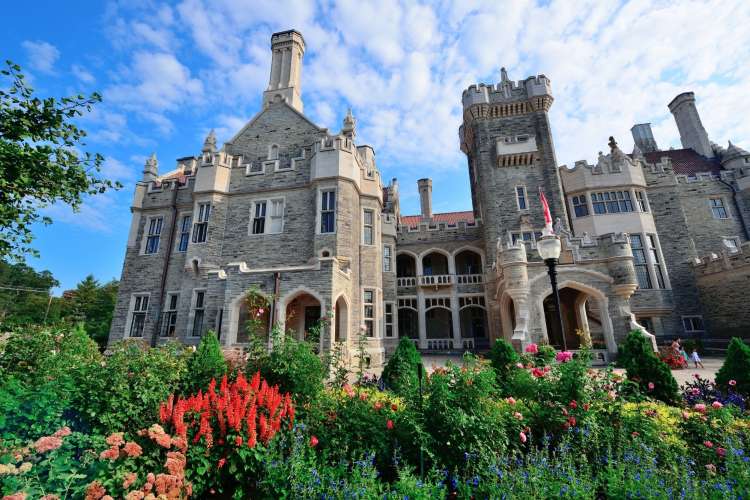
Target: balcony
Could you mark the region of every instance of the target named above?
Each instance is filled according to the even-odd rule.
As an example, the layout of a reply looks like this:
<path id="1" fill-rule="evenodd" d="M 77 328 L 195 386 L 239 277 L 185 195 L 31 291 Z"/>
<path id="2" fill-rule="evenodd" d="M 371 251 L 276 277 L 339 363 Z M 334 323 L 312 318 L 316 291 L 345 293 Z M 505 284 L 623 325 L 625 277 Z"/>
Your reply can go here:
<path id="1" fill-rule="evenodd" d="M 441 275 L 424 275 L 419 277 L 419 285 L 423 287 L 435 287 L 450 286 L 454 284 L 453 275 L 447 274 Z"/>
<path id="2" fill-rule="evenodd" d="M 459 285 L 470 284 L 483 284 L 483 274 L 462 274 L 460 275 L 456 275 L 456 280 Z"/>
<path id="3" fill-rule="evenodd" d="M 417 277 L 412 276 L 414 277 L 398 277 L 397 280 L 397 288 L 404 288 L 415 287 L 417 282 Z"/>

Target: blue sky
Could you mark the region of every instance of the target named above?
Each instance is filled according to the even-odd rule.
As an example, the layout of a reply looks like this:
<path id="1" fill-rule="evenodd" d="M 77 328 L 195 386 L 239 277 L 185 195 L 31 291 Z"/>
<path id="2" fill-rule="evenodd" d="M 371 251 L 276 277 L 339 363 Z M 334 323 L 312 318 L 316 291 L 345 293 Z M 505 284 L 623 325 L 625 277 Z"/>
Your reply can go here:
<path id="1" fill-rule="evenodd" d="M 21 64 L 40 96 L 100 91 L 105 101 L 80 123 L 89 133 L 87 149 L 107 156 L 104 174 L 125 184 L 124 190 L 88 199 L 78 214 L 61 205 L 45 209 L 56 223 L 38 230 L 35 245 L 42 258 L 28 260 L 35 268 L 51 270 L 66 290 L 91 272 L 101 281 L 119 277 L 130 218 L 131 191 L 147 156 L 156 151 L 162 172 L 172 169 L 176 158 L 198 153 L 207 132 L 215 127 L 220 142 L 229 139 L 259 108 L 261 95 L 268 80 L 270 33 L 296 27 L 308 42 L 301 79 L 305 113 L 317 123 L 337 132 L 349 106 L 358 120 L 358 142 L 372 144 L 384 179 L 399 178 L 403 213 L 418 213 L 416 178 L 432 176 L 435 212 L 471 209 L 466 162 L 458 147 L 457 130 L 461 120 L 461 91 L 474 82 L 498 82 L 502 65 L 514 80 L 543 72 L 551 79 L 555 100 L 550 115 L 559 164 L 570 164 L 581 159 L 594 160 L 612 134 L 627 152 L 633 147 L 629 129 L 634 123 L 651 121 L 660 147 L 680 147 L 677 131 L 666 105 L 680 91 L 694 90 L 704 124 L 712 140 L 725 146 L 728 139 L 750 150 L 750 102 L 746 95 L 750 78 L 750 2 L 743 0 L 662 2 L 646 1 L 477 1 L 425 3 L 382 1 L 348 1 L 182 0 L 168 3 L 133 0 L 118 2 L 16 2 L 3 6 L 2 57 Z"/>

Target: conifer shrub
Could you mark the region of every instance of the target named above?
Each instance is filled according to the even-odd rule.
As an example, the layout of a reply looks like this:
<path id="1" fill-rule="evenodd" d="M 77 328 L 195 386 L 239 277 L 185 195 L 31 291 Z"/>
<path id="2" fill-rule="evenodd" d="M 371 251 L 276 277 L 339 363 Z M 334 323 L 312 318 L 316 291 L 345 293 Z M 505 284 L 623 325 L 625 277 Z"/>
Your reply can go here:
<path id="1" fill-rule="evenodd" d="M 516 363 L 518 363 L 520 358 L 511 344 L 503 339 L 497 339 L 490 351 L 488 355 L 491 365 L 494 369 L 497 376 L 497 380 L 501 387 L 506 384 L 511 373 L 515 368 Z"/>
<path id="2" fill-rule="evenodd" d="M 726 391 L 730 390 L 745 395 L 750 395 L 750 348 L 741 338 L 733 337 L 729 344 L 726 358 L 722 366 L 717 373 L 715 379 L 717 384 L 722 390 Z M 735 382 L 730 384 L 730 380 Z"/>
<path id="3" fill-rule="evenodd" d="M 656 355 L 649 340 L 638 330 L 633 330 L 628 335 L 624 343 L 620 346 L 618 355 L 621 366 L 627 370 L 627 377 L 639 386 L 640 391 L 644 394 L 670 404 L 676 404 L 679 399 L 678 386 L 676 381 L 672 375 L 670 368 L 662 361 Z"/>
<path id="4" fill-rule="evenodd" d="M 404 395 L 413 391 L 418 385 L 418 366 L 423 363 L 421 357 L 412 340 L 403 336 L 400 340 L 396 350 L 386 365 L 383 371 L 382 376 L 388 388 L 399 394 Z"/>
<path id="5" fill-rule="evenodd" d="M 205 391 L 212 379 L 220 380 L 228 372 L 228 365 L 221 349 L 221 346 L 215 332 L 210 331 L 202 337 L 196 351 L 189 359 L 187 363 L 187 370 L 183 387 L 184 393 L 189 394 L 196 392 L 200 389 Z"/>

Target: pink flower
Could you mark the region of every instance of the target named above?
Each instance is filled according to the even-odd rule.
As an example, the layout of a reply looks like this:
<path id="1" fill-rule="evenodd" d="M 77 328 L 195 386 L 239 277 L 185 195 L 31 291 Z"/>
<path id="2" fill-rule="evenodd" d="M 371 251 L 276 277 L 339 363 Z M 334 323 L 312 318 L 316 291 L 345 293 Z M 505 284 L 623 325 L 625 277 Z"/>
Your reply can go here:
<path id="1" fill-rule="evenodd" d="M 127 490 L 137 479 L 137 474 L 134 472 L 129 472 L 131 473 L 127 473 L 123 482 L 122 487 Z"/>
<path id="2" fill-rule="evenodd" d="M 712 448 L 713 447 L 713 443 L 711 441 L 707 440 L 703 442 L 704 446 L 708 448 Z"/>
<path id="3" fill-rule="evenodd" d="M 713 464 L 707 464 L 705 467 L 710 474 L 715 474 L 716 472 L 716 466 Z"/>
<path id="4" fill-rule="evenodd" d="M 733 380 L 729 380 L 728 383 L 731 386 L 735 386 L 737 382 L 735 381 L 737 380 L 731 379 Z"/>
<path id="5" fill-rule="evenodd" d="M 556 358 L 555 358 L 557 362 L 564 363 L 572 360 L 573 356 L 573 353 L 568 351 L 563 351 L 558 353 L 557 352 Z"/>
<path id="6" fill-rule="evenodd" d="M 129 457 L 138 457 L 142 454 L 142 450 L 141 446 L 134 442 L 127 442 L 123 448 L 124 453 Z"/>
<path id="7" fill-rule="evenodd" d="M 40 438 L 34 443 L 34 447 L 37 453 L 42 453 L 54 450 L 58 448 L 62 445 L 62 440 L 60 437 L 52 436 L 45 436 Z"/>
<path id="8" fill-rule="evenodd" d="M 639 432 L 635 431 L 634 430 L 631 434 L 631 436 L 635 437 L 639 436 Z"/>
<path id="9" fill-rule="evenodd" d="M 525 352 L 529 353 L 534 354 L 538 353 L 538 348 L 537 344 L 533 343 L 531 343 L 525 348 Z"/>
<path id="10" fill-rule="evenodd" d="M 347 382 L 343 387 L 344 392 L 351 398 L 353 398 L 355 394 L 355 393 L 352 387 Z"/>
<path id="11" fill-rule="evenodd" d="M 106 443 L 111 446 L 118 446 L 118 447 L 124 444 L 123 434 L 124 433 L 121 432 L 117 433 L 113 433 L 109 436 L 106 439 Z"/>
<path id="12" fill-rule="evenodd" d="M 537 368 L 533 368 L 531 373 L 532 373 L 533 376 L 537 378 L 541 378 L 544 377 L 546 372 L 544 370 Z"/>
<path id="13" fill-rule="evenodd" d="M 527 437 L 525 433 L 520 431 L 519 436 L 521 443 L 526 443 L 527 441 Z"/>
<path id="14" fill-rule="evenodd" d="M 505 401 L 511 405 L 515 405 L 516 404 L 516 400 L 512 397 L 507 397 Z"/>
<path id="15" fill-rule="evenodd" d="M 58 437 L 61 438 L 67 436 L 71 434 L 71 430 L 68 426 L 64 426 L 53 434 L 54 437 Z"/>
<path id="16" fill-rule="evenodd" d="M 683 410 L 682 413 L 682 418 L 686 420 L 690 418 L 690 413 L 686 411 Z"/>
<path id="17" fill-rule="evenodd" d="M 653 382 L 649 382 L 648 385 L 648 389 L 649 391 L 653 391 L 655 387 L 655 386 Z"/>
<path id="18" fill-rule="evenodd" d="M 716 450 L 717 455 L 723 457 L 726 455 L 726 449 L 721 447 L 717 447 Z"/>
<path id="19" fill-rule="evenodd" d="M 226 463 L 226 459 L 224 458 L 220 458 L 217 464 L 218 468 L 222 468 L 225 464 Z"/>
<path id="20" fill-rule="evenodd" d="M 513 416 L 517 419 L 520 420 L 524 419 L 523 418 L 523 415 L 519 412 L 514 412 Z"/>
<path id="21" fill-rule="evenodd" d="M 317 437 L 313 435 L 314 436 L 311 436 L 309 443 L 311 447 L 316 447 L 319 443 L 319 441 Z"/>
<path id="22" fill-rule="evenodd" d="M 691 394 L 695 396 L 699 395 L 700 393 L 700 389 L 696 388 L 692 388 L 694 389 L 691 389 Z"/>
<path id="23" fill-rule="evenodd" d="M 394 428 L 394 424 L 392 420 L 390 419 L 388 419 L 386 423 L 386 427 L 388 430 L 392 430 Z"/>
<path id="24" fill-rule="evenodd" d="M 723 405 L 722 403 L 718 401 L 714 401 L 712 404 L 712 407 L 715 409 L 719 409 L 723 407 Z"/>
<path id="25" fill-rule="evenodd" d="M 376 411 L 380 411 L 383 407 L 383 403 L 379 401 L 374 404 L 374 410 Z"/>
<path id="26" fill-rule="evenodd" d="M 694 405 L 694 409 L 699 412 L 702 413 L 706 411 L 706 405 L 701 403 L 698 403 Z"/>
<path id="27" fill-rule="evenodd" d="M 516 367 L 520 369 L 523 369 L 524 367 L 523 363 L 519 363 L 521 362 L 517 363 L 516 362 Z"/>

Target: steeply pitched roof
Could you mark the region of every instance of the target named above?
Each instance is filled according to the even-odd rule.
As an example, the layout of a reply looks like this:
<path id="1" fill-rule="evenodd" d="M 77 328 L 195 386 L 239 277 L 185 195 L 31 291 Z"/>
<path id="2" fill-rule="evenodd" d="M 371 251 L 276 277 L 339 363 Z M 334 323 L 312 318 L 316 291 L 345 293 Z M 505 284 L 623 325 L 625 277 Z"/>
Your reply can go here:
<path id="1" fill-rule="evenodd" d="M 460 221 L 471 222 L 475 221 L 473 211 L 460 211 L 458 212 L 453 212 L 433 214 L 432 219 L 432 223 L 437 223 L 456 224 Z M 407 226 L 415 226 L 419 224 L 422 219 L 422 215 L 411 215 L 407 216 L 401 216 L 401 224 Z"/>
<path id="2" fill-rule="evenodd" d="M 698 154 L 692 149 L 686 149 L 679 149 L 644 153 L 647 162 L 652 164 L 660 162 L 661 158 L 666 156 L 671 159 L 674 172 L 681 175 L 694 176 L 699 173 L 704 173 L 709 172 L 714 175 L 718 176 L 722 166 L 716 158 L 706 158 Z"/>

